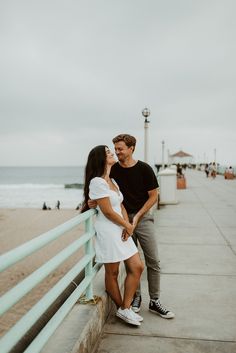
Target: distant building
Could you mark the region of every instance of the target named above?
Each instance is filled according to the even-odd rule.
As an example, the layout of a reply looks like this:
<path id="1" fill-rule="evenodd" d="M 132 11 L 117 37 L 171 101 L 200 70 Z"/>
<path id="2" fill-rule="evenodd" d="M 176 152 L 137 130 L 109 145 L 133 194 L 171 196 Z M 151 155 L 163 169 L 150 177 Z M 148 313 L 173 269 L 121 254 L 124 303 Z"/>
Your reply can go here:
<path id="1" fill-rule="evenodd" d="M 195 158 L 191 155 L 185 152 L 180 150 L 180 151 L 176 153 L 169 156 L 169 163 L 172 164 L 178 164 L 178 163 L 183 165 L 184 164 L 192 164 L 194 159 Z"/>

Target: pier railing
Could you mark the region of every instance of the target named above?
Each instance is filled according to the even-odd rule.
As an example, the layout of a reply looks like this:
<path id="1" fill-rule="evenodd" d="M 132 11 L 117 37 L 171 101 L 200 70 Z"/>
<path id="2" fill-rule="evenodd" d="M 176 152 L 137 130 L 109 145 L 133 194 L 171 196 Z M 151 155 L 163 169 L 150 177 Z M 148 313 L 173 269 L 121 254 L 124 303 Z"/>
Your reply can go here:
<path id="1" fill-rule="evenodd" d="M 85 247 L 85 253 L 78 263 L 67 272 L 62 279 L 57 282 L 14 326 L 2 337 L 0 341 L 1 353 L 6 353 L 11 351 L 49 308 L 74 279 L 84 270 L 85 274 L 84 278 L 70 295 L 59 309 L 29 345 L 24 352 L 30 353 L 35 353 L 39 352 L 82 294 L 85 292 L 88 299 L 93 299 L 92 280 L 100 268 L 99 264 L 93 265 L 93 261 L 95 254 L 92 242 L 95 232 L 93 225 L 93 217 L 97 212 L 94 210 L 90 210 L 79 215 L 59 226 L 47 232 L 0 256 L 0 272 L 8 268 L 24 258 L 50 243 L 83 222 L 85 222 L 85 233 L 72 243 L 7 292 L 0 298 L 0 314 L 1 316 L 45 278 L 74 253 L 83 246 Z"/>

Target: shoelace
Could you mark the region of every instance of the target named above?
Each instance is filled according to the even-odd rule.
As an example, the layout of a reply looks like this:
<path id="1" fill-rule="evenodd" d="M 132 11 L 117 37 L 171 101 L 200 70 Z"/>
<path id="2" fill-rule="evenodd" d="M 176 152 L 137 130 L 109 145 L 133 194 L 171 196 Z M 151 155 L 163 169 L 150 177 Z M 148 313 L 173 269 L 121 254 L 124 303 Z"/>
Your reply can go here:
<path id="1" fill-rule="evenodd" d="M 140 297 L 135 297 L 133 301 L 132 306 L 137 306 L 138 307 L 140 303 Z"/>
<path id="2" fill-rule="evenodd" d="M 160 300 L 156 300 L 154 301 L 158 308 L 159 310 L 160 308 L 160 312 L 161 311 L 165 314 L 169 311 L 167 310 L 163 307 L 159 301 Z"/>

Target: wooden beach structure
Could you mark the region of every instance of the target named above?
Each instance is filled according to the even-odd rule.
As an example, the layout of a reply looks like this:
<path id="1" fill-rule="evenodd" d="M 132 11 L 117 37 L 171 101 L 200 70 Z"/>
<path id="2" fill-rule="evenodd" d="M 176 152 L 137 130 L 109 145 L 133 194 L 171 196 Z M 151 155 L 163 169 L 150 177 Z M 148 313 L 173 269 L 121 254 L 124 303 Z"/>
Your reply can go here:
<path id="1" fill-rule="evenodd" d="M 181 150 L 175 153 L 170 155 L 169 158 L 169 163 L 172 164 L 182 164 L 180 165 L 187 164 L 192 164 L 193 162 L 194 157 L 192 155 Z"/>

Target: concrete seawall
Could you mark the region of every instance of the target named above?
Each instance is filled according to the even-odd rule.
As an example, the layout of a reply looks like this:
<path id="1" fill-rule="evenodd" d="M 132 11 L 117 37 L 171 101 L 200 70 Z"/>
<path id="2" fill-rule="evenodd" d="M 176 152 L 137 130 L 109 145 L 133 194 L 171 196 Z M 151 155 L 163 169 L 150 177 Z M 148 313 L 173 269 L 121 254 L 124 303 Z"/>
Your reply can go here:
<path id="1" fill-rule="evenodd" d="M 105 292 L 104 283 L 104 267 L 102 267 L 95 279 L 93 287 L 94 295 L 98 298 L 95 305 L 91 303 L 85 304 L 78 303 L 74 306 L 63 322 L 58 328 L 43 349 L 41 353 L 86 353 L 91 352 L 95 349 L 103 329 L 103 327 L 109 315 L 114 309 L 114 305 Z M 119 282 L 121 286 L 125 276 L 125 267 L 121 265 L 119 277 Z"/>

